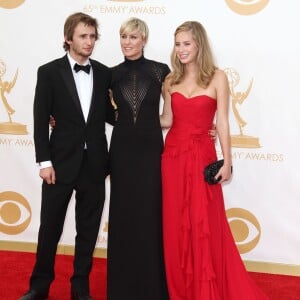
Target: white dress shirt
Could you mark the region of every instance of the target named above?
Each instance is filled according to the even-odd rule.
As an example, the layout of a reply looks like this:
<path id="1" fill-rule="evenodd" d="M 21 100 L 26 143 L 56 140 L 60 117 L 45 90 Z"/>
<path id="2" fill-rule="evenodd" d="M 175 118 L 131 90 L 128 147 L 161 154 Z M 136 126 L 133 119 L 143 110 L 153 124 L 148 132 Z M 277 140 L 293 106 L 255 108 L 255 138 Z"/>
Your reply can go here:
<path id="1" fill-rule="evenodd" d="M 82 111 L 86 122 L 87 120 L 91 102 L 93 86 L 93 71 L 91 67 L 90 72 L 88 75 L 87 73 L 83 71 L 75 72 L 74 67 L 76 63 L 76 61 L 71 57 L 69 53 L 67 54 L 72 69 L 75 82 L 77 90 L 81 105 Z M 82 65 L 87 65 L 89 64 L 89 60 L 88 60 Z"/>

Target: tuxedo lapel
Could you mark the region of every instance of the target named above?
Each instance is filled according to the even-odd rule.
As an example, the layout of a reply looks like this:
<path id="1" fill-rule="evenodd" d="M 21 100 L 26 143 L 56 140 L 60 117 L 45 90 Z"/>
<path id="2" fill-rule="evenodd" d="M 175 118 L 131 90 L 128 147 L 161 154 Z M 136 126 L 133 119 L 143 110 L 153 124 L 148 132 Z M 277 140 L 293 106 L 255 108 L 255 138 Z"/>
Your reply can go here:
<path id="1" fill-rule="evenodd" d="M 70 64 L 66 54 L 60 61 L 61 64 L 59 65 L 61 66 L 60 71 L 64 81 L 74 102 L 75 106 L 82 117 L 84 120 L 84 118 L 81 106 L 80 101 L 76 87 L 75 81 L 73 75 L 72 70 L 70 66 Z"/>
<path id="2" fill-rule="evenodd" d="M 95 106 L 96 96 L 96 84 L 99 84 L 100 77 L 98 73 L 98 69 L 95 66 L 95 65 L 91 59 L 90 60 L 91 64 L 93 73 L 93 87 L 91 101 L 89 112 L 87 120 L 87 124 L 88 123 L 90 119 L 93 112 L 94 106 Z"/>

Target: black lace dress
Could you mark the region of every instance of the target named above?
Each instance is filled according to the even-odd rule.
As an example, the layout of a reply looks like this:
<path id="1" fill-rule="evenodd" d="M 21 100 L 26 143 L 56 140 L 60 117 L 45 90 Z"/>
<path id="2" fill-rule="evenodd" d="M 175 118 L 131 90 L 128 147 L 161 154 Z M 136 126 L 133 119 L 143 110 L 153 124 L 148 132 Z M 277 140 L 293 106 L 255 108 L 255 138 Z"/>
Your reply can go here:
<path id="1" fill-rule="evenodd" d="M 170 70 L 168 65 L 142 58 L 133 61 L 127 60 L 113 68 L 113 79 L 112 84 L 113 98 L 118 108 L 118 118 L 113 130 L 110 147 L 111 179 L 111 193 L 109 215 L 108 250 L 108 300 L 168 300 L 164 268 L 162 238 L 161 185 L 161 155 L 163 148 L 163 138 L 159 120 L 159 106 L 162 83 Z"/>

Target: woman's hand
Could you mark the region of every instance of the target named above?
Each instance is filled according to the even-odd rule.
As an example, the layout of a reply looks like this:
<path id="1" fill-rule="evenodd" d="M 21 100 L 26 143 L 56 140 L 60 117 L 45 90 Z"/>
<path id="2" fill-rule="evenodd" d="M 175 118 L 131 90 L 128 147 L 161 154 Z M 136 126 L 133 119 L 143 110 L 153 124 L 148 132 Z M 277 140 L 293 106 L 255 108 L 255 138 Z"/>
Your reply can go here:
<path id="1" fill-rule="evenodd" d="M 218 180 L 218 183 L 222 183 L 229 180 L 231 178 L 232 172 L 232 166 L 227 165 L 223 165 L 220 169 L 218 173 L 216 174 L 215 179 Z"/>
<path id="2" fill-rule="evenodd" d="M 216 140 L 217 136 L 217 133 L 216 126 L 213 122 L 212 127 L 208 132 L 208 133 L 211 137 L 212 140 Z"/>

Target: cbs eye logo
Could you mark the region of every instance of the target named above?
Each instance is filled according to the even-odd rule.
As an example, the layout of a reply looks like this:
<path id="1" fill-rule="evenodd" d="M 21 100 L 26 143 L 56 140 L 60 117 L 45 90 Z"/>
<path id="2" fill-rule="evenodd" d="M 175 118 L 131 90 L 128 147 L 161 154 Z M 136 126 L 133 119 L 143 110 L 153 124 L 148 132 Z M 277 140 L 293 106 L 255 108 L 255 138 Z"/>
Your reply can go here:
<path id="1" fill-rule="evenodd" d="M 22 232 L 27 228 L 30 223 L 32 214 L 30 205 L 26 199 L 22 195 L 12 191 L 8 191 L 0 193 L 0 232 L 10 235 L 14 235 L 18 234 Z"/>
<path id="2" fill-rule="evenodd" d="M 259 241 L 261 236 L 261 228 L 259 223 L 255 216 L 250 212 L 244 209 L 238 208 L 232 208 L 227 210 L 226 209 L 226 214 L 230 227 L 232 233 L 240 254 L 246 253 L 250 251 L 255 248 Z"/>

